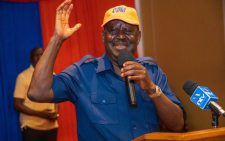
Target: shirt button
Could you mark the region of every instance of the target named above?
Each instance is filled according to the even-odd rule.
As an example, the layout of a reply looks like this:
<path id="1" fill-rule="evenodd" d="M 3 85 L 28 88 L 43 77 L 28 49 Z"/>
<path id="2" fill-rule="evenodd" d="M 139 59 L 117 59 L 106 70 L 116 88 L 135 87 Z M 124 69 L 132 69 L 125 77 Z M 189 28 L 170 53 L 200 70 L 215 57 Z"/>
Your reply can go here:
<path id="1" fill-rule="evenodd" d="M 137 130 L 137 127 L 135 126 L 134 125 L 133 130 Z"/>
<path id="2" fill-rule="evenodd" d="M 104 100 L 102 100 L 102 103 L 105 104 L 107 102 Z"/>

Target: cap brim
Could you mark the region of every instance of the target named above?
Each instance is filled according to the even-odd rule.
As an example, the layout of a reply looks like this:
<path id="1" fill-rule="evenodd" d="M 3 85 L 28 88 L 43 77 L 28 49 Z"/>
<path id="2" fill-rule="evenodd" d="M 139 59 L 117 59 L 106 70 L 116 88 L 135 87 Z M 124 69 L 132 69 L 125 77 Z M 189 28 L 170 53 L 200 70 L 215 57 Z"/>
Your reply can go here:
<path id="1" fill-rule="evenodd" d="M 130 22 L 124 19 L 120 18 L 113 18 L 109 20 L 102 24 L 101 26 L 104 30 L 104 26 L 109 22 L 113 20 L 120 20 L 129 24 L 134 25 L 138 25 L 140 31 L 140 25 L 137 23 Z"/>

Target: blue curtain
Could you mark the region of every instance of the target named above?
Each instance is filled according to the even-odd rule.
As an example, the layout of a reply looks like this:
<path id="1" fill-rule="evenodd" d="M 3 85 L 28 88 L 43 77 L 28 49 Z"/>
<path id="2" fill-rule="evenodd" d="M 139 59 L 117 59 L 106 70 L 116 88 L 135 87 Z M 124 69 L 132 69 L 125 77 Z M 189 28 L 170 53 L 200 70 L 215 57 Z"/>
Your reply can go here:
<path id="1" fill-rule="evenodd" d="M 28 68 L 30 64 L 29 59 L 31 49 L 35 47 L 43 47 L 41 28 L 40 18 L 39 11 L 39 6 L 38 2 L 34 2 L 22 3 L 12 2 L 0 1 L 0 141 L 22 141 L 22 133 L 20 128 L 19 117 L 19 113 L 14 110 L 13 103 L 14 101 L 13 96 L 16 78 L 19 73 Z"/>

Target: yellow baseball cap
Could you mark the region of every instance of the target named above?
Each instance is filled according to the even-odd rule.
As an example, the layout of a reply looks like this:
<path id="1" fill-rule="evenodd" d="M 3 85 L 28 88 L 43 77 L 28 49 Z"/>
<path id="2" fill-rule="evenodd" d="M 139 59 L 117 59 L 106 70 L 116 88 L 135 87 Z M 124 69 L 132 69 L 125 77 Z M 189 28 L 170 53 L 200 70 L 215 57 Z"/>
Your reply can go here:
<path id="1" fill-rule="evenodd" d="M 124 5 L 119 5 L 121 6 L 117 6 L 110 9 L 106 12 L 104 17 L 103 24 L 100 26 L 104 29 L 105 24 L 106 24 L 110 21 L 114 20 L 118 19 L 116 20 L 121 20 L 127 23 L 134 25 L 138 25 L 140 31 L 140 28 L 138 16 L 136 10 L 134 8 L 128 7 Z"/>

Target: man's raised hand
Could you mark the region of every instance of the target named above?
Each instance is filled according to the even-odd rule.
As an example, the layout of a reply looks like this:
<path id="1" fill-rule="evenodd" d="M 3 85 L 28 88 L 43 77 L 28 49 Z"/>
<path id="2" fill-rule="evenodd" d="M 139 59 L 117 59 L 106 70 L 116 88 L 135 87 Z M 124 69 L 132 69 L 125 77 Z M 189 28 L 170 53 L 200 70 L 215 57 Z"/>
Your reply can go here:
<path id="1" fill-rule="evenodd" d="M 54 36 L 55 36 L 61 40 L 62 41 L 66 40 L 68 38 L 74 33 L 81 27 L 81 24 L 77 24 L 72 28 L 69 27 L 69 18 L 71 11 L 73 8 L 73 4 L 71 4 L 71 0 L 65 0 L 56 10 L 55 27 L 54 32 Z"/>

